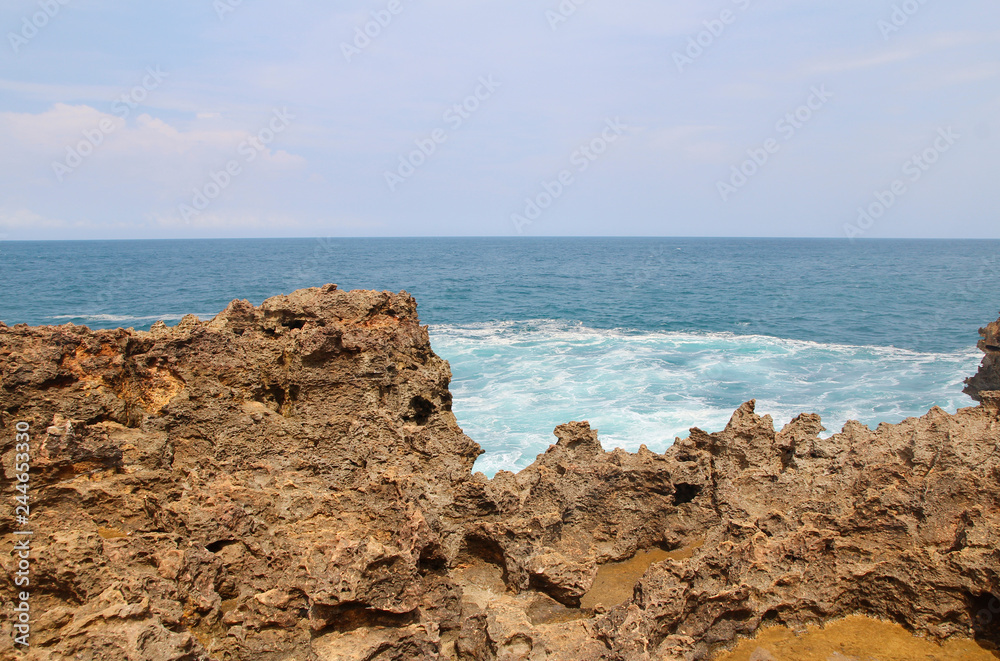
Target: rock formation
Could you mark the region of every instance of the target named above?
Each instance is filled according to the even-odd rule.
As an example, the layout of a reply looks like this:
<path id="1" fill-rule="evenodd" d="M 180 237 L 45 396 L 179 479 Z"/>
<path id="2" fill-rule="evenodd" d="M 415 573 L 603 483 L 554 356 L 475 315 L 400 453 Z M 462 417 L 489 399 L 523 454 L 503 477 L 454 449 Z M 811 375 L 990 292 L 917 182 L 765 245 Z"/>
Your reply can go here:
<path id="1" fill-rule="evenodd" d="M 14 652 L 11 619 L 4 617 L 0 658 L 165 661 L 237 660 L 296 661 L 449 659 L 696 660 L 769 622 L 798 626 L 856 613 L 889 619 L 929 637 L 974 636 L 986 644 L 1000 643 L 1000 399 L 987 377 L 976 381 L 979 406 L 950 415 L 941 410 L 872 431 L 856 422 L 826 440 L 818 416 L 803 414 L 778 431 L 747 402 L 718 434 L 694 429 L 665 453 L 605 451 L 586 422 L 558 426 L 556 443 L 521 473 L 471 474 L 480 447 L 463 434 L 451 412 L 448 364 L 434 354 L 410 295 L 341 290 L 331 285 L 269 299 L 259 307 L 237 300 L 210 322 L 188 316 L 172 329 L 158 322 L 148 331 L 0 325 L 0 455 L 4 463 L 2 498 L 14 502 L 15 425 L 31 425 L 31 650 Z M 0 592 L 8 615 L 17 594 L 15 556 L 0 553 Z M 0 543 L 12 550 L 21 525 L 0 517 Z M 981 372 L 996 375 L 992 344 Z"/>
<path id="2" fill-rule="evenodd" d="M 980 393 L 984 391 L 1000 391 L 1000 320 L 989 324 L 984 328 L 979 329 L 981 337 L 977 347 L 985 354 L 980 368 L 976 375 L 966 380 L 966 387 L 963 391 L 977 401 L 981 400 Z"/>

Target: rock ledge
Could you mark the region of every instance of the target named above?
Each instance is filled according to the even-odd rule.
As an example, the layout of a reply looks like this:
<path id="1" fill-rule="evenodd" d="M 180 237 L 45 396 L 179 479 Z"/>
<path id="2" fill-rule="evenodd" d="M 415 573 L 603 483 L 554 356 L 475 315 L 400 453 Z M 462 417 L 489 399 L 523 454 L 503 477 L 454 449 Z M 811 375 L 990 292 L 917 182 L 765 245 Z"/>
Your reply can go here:
<path id="1" fill-rule="evenodd" d="M 819 416 L 803 413 L 776 433 L 771 417 L 757 415 L 752 400 L 737 409 L 725 430 L 711 434 L 695 428 L 665 453 L 604 451 L 588 422 L 570 422 L 554 430 L 558 441 L 525 470 L 489 478 L 470 472 L 481 448 L 461 432 L 451 411 L 449 365 L 434 354 L 409 294 L 338 290 L 331 284 L 269 299 L 259 307 L 238 300 L 209 322 L 188 316 L 172 329 L 159 322 L 149 332 L 0 325 L 0 449 L 4 463 L 3 499 L 11 503 L 14 492 L 15 424 L 28 422 L 32 439 L 32 646 L 27 654 L 13 652 L 10 618 L 4 618 L 0 658 L 159 661 L 409 659 L 695 660 L 772 622 L 798 627 L 856 613 L 884 618 L 932 638 L 976 637 L 985 645 L 1000 643 L 1000 391 L 996 322 L 983 330 L 984 366 L 966 390 L 982 404 L 951 415 L 935 407 L 924 416 L 871 430 L 854 422 L 826 440 Z M 650 565 L 622 604 L 601 587 L 614 562 L 649 557 Z M 16 596 L 14 557 L 0 554 L 0 594 L 6 604 Z M 13 548 L 15 523 L 0 518 L 3 545 Z"/>

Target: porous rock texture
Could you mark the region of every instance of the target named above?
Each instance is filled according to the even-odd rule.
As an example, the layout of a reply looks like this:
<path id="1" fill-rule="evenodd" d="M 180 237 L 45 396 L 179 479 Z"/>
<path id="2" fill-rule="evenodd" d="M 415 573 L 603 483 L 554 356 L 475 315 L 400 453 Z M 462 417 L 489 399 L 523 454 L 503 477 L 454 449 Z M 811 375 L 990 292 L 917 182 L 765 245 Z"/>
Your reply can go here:
<path id="1" fill-rule="evenodd" d="M 963 391 L 977 401 L 981 401 L 980 393 L 986 391 L 1000 391 L 1000 319 L 979 330 L 981 337 L 978 343 L 978 347 L 985 355 L 978 373 L 966 380 L 966 387 Z"/>
<path id="2" fill-rule="evenodd" d="M 694 660 L 768 622 L 799 626 L 855 613 L 890 619 L 931 637 L 976 636 L 986 644 L 999 642 L 1000 601 L 1000 394 L 978 390 L 979 406 L 950 415 L 941 410 L 872 431 L 856 422 L 826 440 L 818 416 L 803 414 L 776 432 L 770 417 L 756 415 L 752 400 L 738 409 L 726 429 L 710 435 L 696 428 L 664 453 L 605 451 L 586 422 L 558 426 L 556 443 L 524 471 L 487 478 L 471 468 L 482 449 L 461 432 L 451 411 L 448 364 L 435 355 L 408 293 L 344 292 L 329 285 L 267 300 L 259 307 L 237 300 L 210 322 L 187 317 L 171 329 L 158 322 L 148 331 L 0 325 L 0 442 L 4 471 L 2 499 L 14 502 L 15 425 L 26 421 L 31 427 L 32 630 L 30 651 L 13 650 L 9 613 L 15 596 L 15 557 L 0 553 L 0 592 L 5 608 L 0 658 L 156 661 L 235 660 Z M 684 550 L 651 565 L 625 601 L 592 607 L 596 574 L 648 549 Z M 11 550 L 18 524 L 0 516 L 0 543 Z"/>

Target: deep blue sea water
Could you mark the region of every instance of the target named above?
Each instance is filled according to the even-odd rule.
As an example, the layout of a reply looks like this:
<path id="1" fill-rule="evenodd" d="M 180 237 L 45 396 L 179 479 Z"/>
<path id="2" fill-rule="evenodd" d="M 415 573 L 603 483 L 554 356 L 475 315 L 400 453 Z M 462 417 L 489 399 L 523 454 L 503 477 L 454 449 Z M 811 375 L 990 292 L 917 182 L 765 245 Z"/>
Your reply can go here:
<path id="1" fill-rule="evenodd" d="M 933 404 L 952 411 L 973 402 L 961 392 L 962 380 L 978 366 L 977 329 L 996 318 L 1000 305 L 1000 241 L 852 241 L 832 239 L 420 238 L 416 239 L 323 239 L 0 243 L 0 319 L 6 323 L 53 324 L 71 322 L 97 328 L 128 326 L 147 328 L 158 318 L 173 324 L 188 312 L 208 319 L 237 297 L 257 303 L 272 295 L 334 281 L 343 288 L 406 290 L 416 296 L 422 321 L 430 325 L 433 347 L 452 364 L 455 412 L 462 427 L 488 451 L 476 466 L 487 472 L 524 467 L 553 440 L 552 429 L 559 423 L 587 418 L 600 432 L 605 447 L 664 449 L 691 426 L 720 430 L 739 403 L 756 397 L 759 412 L 772 414 L 778 427 L 800 412 L 819 412 L 831 433 L 853 418 L 871 426 L 923 414 Z"/>

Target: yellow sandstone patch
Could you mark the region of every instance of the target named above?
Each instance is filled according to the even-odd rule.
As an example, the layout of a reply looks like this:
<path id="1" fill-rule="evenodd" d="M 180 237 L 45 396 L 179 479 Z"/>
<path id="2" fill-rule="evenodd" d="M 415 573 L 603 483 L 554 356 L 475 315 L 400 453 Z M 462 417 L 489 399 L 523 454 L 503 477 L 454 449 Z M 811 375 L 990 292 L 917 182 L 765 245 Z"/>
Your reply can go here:
<path id="1" fill-rule="evenodd" d="M 982 648 L 973 641 L 964 639 L 951 639 L 941 645 L 929 640 L 915 636 L 899 625 L 859 616 L 853 616 L 829 623 L 823 628 L 810 626 L 807 632 L 798 634 L 790 629 L 780 626 L 762 628 L 755 638 L 743 640 L 732 650 L 711 657 L 714 661 L 997 661 L 1000 655 Z"/>
<path id="2" fill-rule="evenodd" d="M 680 562 L 691 558 L 704 542 L 702 538 L 684 547 L 671 551 L 656 549 L 640 551 L 633 557 L 625 561 L 609 563 L 600 566 L 591 588 L 581 599 L 581 609 L 593 609 L 599 604 L 609 609 L 631 598 L 636 584 L 651 565 L 667 559 L 672 559 Z"/>

